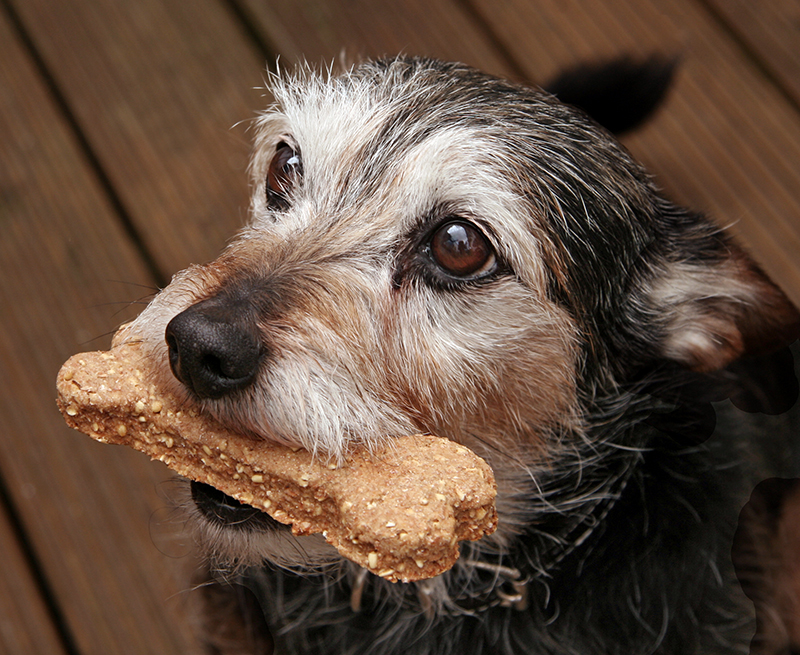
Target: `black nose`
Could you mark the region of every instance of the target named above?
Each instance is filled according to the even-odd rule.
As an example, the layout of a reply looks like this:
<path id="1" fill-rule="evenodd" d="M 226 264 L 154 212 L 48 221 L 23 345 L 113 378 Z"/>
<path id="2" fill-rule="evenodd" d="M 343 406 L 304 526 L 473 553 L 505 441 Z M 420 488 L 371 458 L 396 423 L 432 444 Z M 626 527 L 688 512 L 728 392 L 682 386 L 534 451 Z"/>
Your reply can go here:
<path id="1" fill-rule="evenodd" d="M 253 382 L 257 374 L 263 350 L 260 337 L 251 306 L 244 301 L 225 297 L 215 297 L 193 305 L 173 318 L 167 326 L 165 335 L 168 347 L 170 365 L 175 376 L 199 397 L 214 399 L 246 387 Z"/>

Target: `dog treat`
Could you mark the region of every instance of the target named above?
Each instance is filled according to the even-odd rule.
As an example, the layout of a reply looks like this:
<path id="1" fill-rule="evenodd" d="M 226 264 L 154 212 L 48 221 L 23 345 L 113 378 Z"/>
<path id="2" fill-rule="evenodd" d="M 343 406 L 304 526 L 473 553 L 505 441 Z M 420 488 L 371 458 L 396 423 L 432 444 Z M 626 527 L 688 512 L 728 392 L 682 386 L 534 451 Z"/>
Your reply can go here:
<path id="1" fill-rule="evenodd" d="M 497 521 L 494 503 L 496 487 L 491 468 L 469 449 L 446 439 L 428 435 L 401 436 L 378 453 L 356 448 L 340 466 L 308 452 L 233 433 L 211 418 L 181 405 L 175 397 L 157 388 L 138 344 L 121 344 L 108 351 L 77 354 L 64 364 L 57 379 L 58 405 L 68 424 L 102 442 L 128 445 L 164 463 L 180 475 L 209 484 L 244 503 L 263 510 L 282 523 L 291 524 L 294 535 L 321 533 L 341 554 L 387 580 L 405 582 L 433 577 L 451 568 L 458 557 L 458 541 L 475 540 L 494 531 Z"/>

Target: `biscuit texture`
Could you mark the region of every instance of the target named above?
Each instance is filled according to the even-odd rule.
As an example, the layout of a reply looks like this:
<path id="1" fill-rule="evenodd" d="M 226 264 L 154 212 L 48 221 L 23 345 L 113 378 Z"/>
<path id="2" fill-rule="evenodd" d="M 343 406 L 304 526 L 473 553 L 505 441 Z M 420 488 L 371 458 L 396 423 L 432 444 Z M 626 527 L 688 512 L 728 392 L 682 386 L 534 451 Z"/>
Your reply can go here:
<path id="1" fill-rule="evenodd" d="M 209 484 L 240 501 L 264 511 L 281 523 L 290 524 L 295 535 L 320 533 L 344 556 L 387 580 L 405 582 L 430 578 L 448 570 L 457 561 L 460 540 L 476 540 L 496 530 L 495 481 L 490 466 L 466 447 L 431 434 L 399 437 L 378 453 L 355 448 L 341 464 L 330 463 L 305 451 L 230 432 L 215 420 L 181 404 L 177 398 L 158 388 L 137 343 L 115 345 L 110 351 L 81 353 L 68 360 L 57 375 L 58 404 L 67 424 L 101 442 L 127 445 L 161 461 L 182 476 Z"/>

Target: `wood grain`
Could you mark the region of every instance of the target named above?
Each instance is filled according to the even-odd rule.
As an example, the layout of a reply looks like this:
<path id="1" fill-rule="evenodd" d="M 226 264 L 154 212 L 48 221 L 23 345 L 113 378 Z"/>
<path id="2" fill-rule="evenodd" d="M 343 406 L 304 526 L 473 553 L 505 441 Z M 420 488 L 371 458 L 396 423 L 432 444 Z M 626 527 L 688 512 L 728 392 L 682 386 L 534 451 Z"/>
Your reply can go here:
<path id="1" fill-rule="evenodd" d="M 54 406 L 56 372 L 67 356 L 89 343 L 106 345 L 108 338 L 96 339 L 130 316 L 136 308 L 114 302 L 143 296 L 152 283 L 41 80 L 6 21 L 0 19 L 0 140 L 0 178 L 2 237 L 0 244 L 0 305 L 3 309 L 0 325 L 0 414 L 2 418 L 0 470 L 74 640 L 81 654 L 140 653 L 191 653 L 196 644 L 178 598 L 185 588 L 178 571 L 181 564 L 156 548 L 150 530 L 151 517 L 164 505 L 165 470 L 119 449 L 103 448 L 67 429 Z M 21 627 L 45 639 L 50 628 L 33 602 L 20 610 L 28 617 Z M 24 569 L 1 574 L 6 586 L 18 583 Z M 21 649 L 7 652 L 58 652 Z"/>
<path id="2" fill-rule="evenodd" d="M 204 262 L 214 257 L 245 220 L 248 203 L 247 163 L 249 151 L 248 123 L 262 104 L 263 73 L 267 64 L 251 47 L 223 4 L 210 0 L 188 3 L 180 2 L 104 0 L 71 0 L 67 2 L 28 0 L 17 3 L 17 8 L 106 174 L 163 274 L 168 276 L 192 262 Z"/>
<path id="3" fill-rule="evenodd" d="M 359 60 L 403 53 L 464 62 L 498 75 L 511 75 L 513 71 L 511 64 L 493 42 L 483 26 L 456 0 L 403 0 L 399 2 L 376 2 L 369 0 L 273 0 L 267 3 L 256 0 L 238 0 L 252 17 L 264 39 L 276 46 L 289 66 L 304 60 L 316 66 L 342 60 L 351 63 Z"/>
<path id="4" fill-rule="evenodd" d="M 796 105 L 800 105 L 800 4 L 793 0 L 760 0 L 756 2 L 749 0 L 707 0 L 721 22 L 738 38 L 749 53 L 763 68 L 765 73 L 781 86 L 792 99 Z"/>
<path id="5" fill-rule="evenodd" d="M 3 565 L 0 569 L 0 653 L 46 653 L 54 655 L 66 655 L 62 640 L 56 628 L 20 545 L 15 539 L 15 533 L 7 515 L 0 510 L 0 552 L 3 556 Z"/>

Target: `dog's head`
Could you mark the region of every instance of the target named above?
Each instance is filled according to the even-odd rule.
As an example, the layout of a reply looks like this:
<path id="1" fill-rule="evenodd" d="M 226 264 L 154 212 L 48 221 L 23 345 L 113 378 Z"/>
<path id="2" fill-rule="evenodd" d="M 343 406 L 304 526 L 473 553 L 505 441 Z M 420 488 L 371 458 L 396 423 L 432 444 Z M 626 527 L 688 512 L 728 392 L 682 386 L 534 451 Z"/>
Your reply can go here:
<path id="1" fill-rule="evenodd" d="M 130 333 L 141 336 L 167 384 L 233 429 L 340 459 L 354 443 L 370 445 L 407 433 L 428 432 L 465 443 L 490 461 L 500 482 L 500 529 L 494 543 L 506 544 L 524 523 L 519 499 L 532 497 L 559 458 L 592 440 L 588 404 L 642 370 L 666 359 L 703 372 L 719 368 L 748 351 L 763 347 L 797 325 L 797 314 L 780 291 L 710 223 L 663 200 L 646 173 L 606 131 L 546 93 L 487 76 L 464 66 L 410 58 L 364 64 L 338 77 L 305 72 L 273 82 L 276 106 L 260 117 L 253 163 L 252 222 L 215 262 L 181 272 L 138 318 Z"/>

